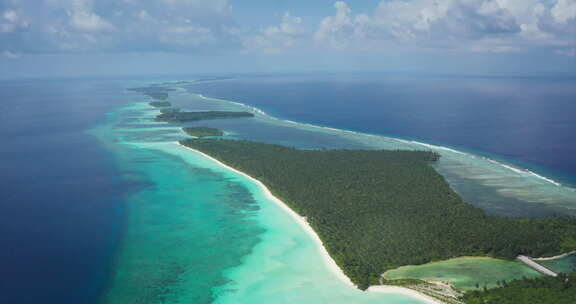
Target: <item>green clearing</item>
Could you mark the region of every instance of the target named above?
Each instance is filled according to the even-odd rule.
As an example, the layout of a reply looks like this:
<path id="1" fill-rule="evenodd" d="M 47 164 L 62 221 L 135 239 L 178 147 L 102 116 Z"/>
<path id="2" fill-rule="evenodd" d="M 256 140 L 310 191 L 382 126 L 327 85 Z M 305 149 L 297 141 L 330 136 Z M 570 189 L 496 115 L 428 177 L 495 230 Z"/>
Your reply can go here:
<path id="1" fill-rule="evenodd" d="M 473 290 L 485 287 L 490 288 L 499 286 L 498 282 L 505 281 L 510 281 L 516 279 L 541 277 L 539 273 L 517 261 L 510 261 L 485 257 L 461 257 L 443 261 L 414 266 L 405 266 L 388 271 L 384 275 L 384 279 L 416 279 L 440 281 L 450 283 L 456 288 L 460 290 Z"/>

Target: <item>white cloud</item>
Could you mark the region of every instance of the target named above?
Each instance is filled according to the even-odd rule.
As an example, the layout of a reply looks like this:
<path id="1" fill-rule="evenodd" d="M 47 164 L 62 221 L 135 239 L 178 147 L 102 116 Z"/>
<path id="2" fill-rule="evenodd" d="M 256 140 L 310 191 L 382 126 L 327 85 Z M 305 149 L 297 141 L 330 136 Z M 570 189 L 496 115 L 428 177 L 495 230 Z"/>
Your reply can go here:
<path id="1" fill-rule="evenodd" d="M 103 51 L 130 52 L 212 52 L 241 47 L 238 37 L 229 34 L 232 24 L 229 0 L 51 0 L 39 0 L 37 1 L 11 1 L 0 4 L 0 33 L 15 33 L 20 30 L 21 34 L 9 36 L 0 36 L 0 44 L 7 45 L 21 52 L 99 52 Z M 30 24 L 22 22 L 26 20 L 33 20 Z M 23 19 L 24 13 L 31 18 Z"/>
<path id="2" fill-rule="evenodd" d="M 15 32 L 20 30 L 24 30 L 28 28 L 29 24 L 26 17 L 22 16 L 22 15 L 19 11 L 12 9 L 8 9 L 0 13 L 0 33 L 10 33 Z"/>
<path id="3" fill-rule="evenodd" d="M 70 6 L 70 8 L 67 12 L 70 17 L 70 24 L 75 30 L 82 31 L 94 32 L 114 30 L 114 26 L 97 14 L 93 12 L 93 5 L 92 1 L 88 0 L 73 0 Z"/>
<path id="4" fill-rule="evenodd" d="M 345 2 L 341 1 L 337 1 L 334 6 L 336 10 L 336 15 L 324 18 L 321 22 L 315 34 L 315 40 L 321 44 L 326 44 L 331 47 L 337 49 L 344 49 L 348 46 L 354 33 L 355 26 L 359 26 L 361 22 L 353 22 L 351 15 L 351 10 Z M 363 15 L 361 19 L 365 18 Z"/>
<path id="5" fill-rule="evenodd" d="M 572 0 L 559 0 L 556 4 L 551 10 L 551 13 L 557 23 L 567 23 L 571 19 L 576 19 L 576 1 Z"/>
<path id="6" fill-rule="evenodd" d="M 576 0 L 558 0 L 551 9 L 542 11 L 539 17 L 538 24 L 538 28 L 542 31 L 555 37 L 561 40 L 565 40 L 573 45 L 576 45 Z"/>
<path id="7" fill-rule="evenodd" d="M 303 26 L 301 17 L 293 17 L 288 12 L 283 15 L 282 21 L 276 26 L 272 26 L 259 30 L 256 35 L 250 35 L 244 39 L 244 47 L 250 50 L 255 50 L 262 53 L 271 54 L 279 53 L 302 46 L 308 39 L 308 32 Z"/>
<path id="8" fill-rule="evenodd" d="M 323 18 L 314 36 L 317 44 L 326 48 L 339 49 L 384 49 L 392 47 L 403 47 L 435 49 L 449 49 L 479 52 L 517 52 L 526 46 L 542 47 L 559 45 L 562 39 L 574 44 L 573 37 L 576 37 L 576 0 L 557 0 L 550 7 L 537 0 L 414 0 L 410 1 L 398 0 L 381 1 L 372 13 L 354 15 L 348 5 L 341 0 L 335 3 L 336 15 Z"/>
<path id="9" fill-rule="evenodd" d="M 19 18 L 17 12 L 13 10 L 7 10 L 2 14 L 3 16 L 3 18 L 10 22 L 17 22 Z"/>
<path id="10" fill-rule="evenodd" d="M 281 53 L 308 50 L 327 50 L 380 51 L 389 49 L 426 51 L 515 52 L 535 48 L 562 50 L 576 48 L 576 0 L 383 0 L 371 11 L 361 14 L 353 12 L 353 1 L 335 1 L 333 14 L 316 20 L 307 19 L 305 24 L 317 24 L 306 28 L 302 18 L 285 13 L 277 23 L 256 28 L 235 23 L 230 0 L 38 0 L 34 1 L 12 0 L 0 0 L 0 46 L 18 53 L 43 52 L 102 52 L 175 52 L 198 53 L 231 52 Z"/>

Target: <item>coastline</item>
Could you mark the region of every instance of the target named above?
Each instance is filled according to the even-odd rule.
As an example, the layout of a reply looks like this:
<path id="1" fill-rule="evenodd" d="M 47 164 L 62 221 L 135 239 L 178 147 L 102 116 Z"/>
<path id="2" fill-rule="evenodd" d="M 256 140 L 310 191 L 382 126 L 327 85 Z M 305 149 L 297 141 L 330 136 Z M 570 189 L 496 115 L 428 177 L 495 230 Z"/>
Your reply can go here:
<path id="1" fill-rule="evenodd" d="M 197 96 L 205 100 L 215 100 L 235 104 L 248 109 L 258 114 L 269 118 L 275 120 L 297 125 L 303 125 L 309 127 L 357 135 L 363 135 L 373 137 L 379 137 L 394 140 L 400 143 L 413 144 L 419 145 L 436 151 L 441 150 L 474 158 L 485 160 L 496 165 L 500 165 L 509 170 L 522 175 L 531 175 L 543 181 L 545 181 L 559 187 L 566 185 L 554 179 L 537 173 L 529 169 L 518 166 L 504 160 L 500 160 L 488 155 L 483 155 L 475 151 L 468 151 L 461 148 L 437 145 L 439 144 L 428 143 L 411 138 L 394 137 L 391 135 L 385 135 L 368 133 L 364 133 L 360 131 L 356 131 L 321 125 L 316 125 L 312 123 L 295 121 L 283 118 L 279 118 L 271 115 L 261 109 L 241 102 L 213 97 L 209 97 L 199 93 L 187 91 L 189 93 Z M 572 187 L 569 182 L 567 187 L 576 191 L 576 188 Z"/>
<path id="2" fill-rule="evenodd" d="M 321 240 L 317 234 L 307 222 L 305 218 L 301 216 L 294 211 L 282 201 L 273 195 L 267 187 L 260 181 L 243 172 L 229 166 L 209 155 L 181 144 L 178 141 L 176 144 L 204 157 L 216 163 L 221 167 L 234 172 L 257 184 L 262 191 L 265 197 L 277 205 L 293 218 L 298 225 L 313 239 L 320 253 L 325 264 L 338 279 L 347 285 L 353 288 L 358 288 L 353 283 L 340 268 L 328 253 Z M 397 286 L 375 285 L 370 287 L 365 291 L 380 293 L 393 293 L 405 295 L 422 301 L 431 304 L 444 304 L 444 302 L 411 289 Z"/>
<path id="3" fill-rule="evenodd" d="M 576 251 L 573 251 L 565 253 L 555 256 L 549 257 L 543 257 L 533 258 L 531 257 L 532 260 L 537 261 L 546 261 L 560 259 L 573 254 L 576 254 Z"/>
<path id="4" fill-rule="evenodd" d="M 439 300 L 426 295 L 412 289 L 407 288 L 398 286 L 380 285 L 372 285 L 367 290 L 368 292 L 383 293 L 393 293 L 406 295 L 431 304 L 446 304 Z"/>

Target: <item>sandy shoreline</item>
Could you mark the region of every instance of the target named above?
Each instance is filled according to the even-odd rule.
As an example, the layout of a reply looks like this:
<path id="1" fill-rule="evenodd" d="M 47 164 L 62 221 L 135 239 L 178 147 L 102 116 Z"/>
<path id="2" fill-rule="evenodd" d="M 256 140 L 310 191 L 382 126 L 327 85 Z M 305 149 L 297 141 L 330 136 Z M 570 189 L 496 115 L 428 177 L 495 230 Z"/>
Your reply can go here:
<path id="1" fill-rule="evenodd" d="M 435 304 L 445 304 L 441 301 L 411 289 L 398 286 L 378 285 L 370 286 L 367 290 L 368 292 L 385 293 L 390 293 L 401 294 L 409 296 L 428 303 Z"/>
<path id="2" fill-rule="evenodd" d="M 288 213 L 312 238 L 316 244 L 326 265 L 336 276 L 340 280 L 353 288 L 357 288 L 349 278 L 344 273 L 330 256 L 319 237 L 307 222 L 306 219 L 295 212 L 282 201 L 274 196 L 270 191 L 263 183 L 247 174 L 229 166 L 214 158 L 202 152 L 178 143 L 177 144 L 214 162 L 221 167 L 234 172 L 248 179 L 258 185 L 264 193 L 265 197 L 276 204 Z M 387 293 L 393 293 L 406 295 L 431 304 L 444 304 L 440 301 L 411 289 L 397 286 L 376 285 L 378 286 L 370 286 L 367 290 L 368 292 Z"/>
<path id="3" fill-rule="evenodd" d="M 567 253 L 566 253 L 551 257 L 545 257 L 533 258 L 531 257 L 532 260 L 537 261 L 546 261 L 559 259 L 573 254 L 576 254 L 576 251 L 572 251 Z"/>

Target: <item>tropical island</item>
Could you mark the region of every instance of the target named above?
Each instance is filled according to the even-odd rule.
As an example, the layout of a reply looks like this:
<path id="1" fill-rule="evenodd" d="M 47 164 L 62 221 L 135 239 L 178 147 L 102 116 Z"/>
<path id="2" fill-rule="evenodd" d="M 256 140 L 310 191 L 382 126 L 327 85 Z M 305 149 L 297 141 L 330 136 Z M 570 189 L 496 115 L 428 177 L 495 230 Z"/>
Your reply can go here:
<path id="1" fill-rule="evenodd" d="M 546 259 L 537 263 L 560 273 L 554 277 L 546 277 L 515 259 L 520 255 L 546 257 L 556 255 L 576 260 L 576 219 L 572 217 L 530 218 L 517 218 L 490 216 L 482 210 L 463 201 L 431 165 L 440 158 L 439 154 L 428 151 L 318 150 L 303 150 L 264 143 L 201 138 L 224 135 L 220 129 L 205 127 L 183 127 L 183 131 L 197 139 L 182 140 L 180 144 L 201 152 L 259 180 L 278 198 L 305 219 L 320 238 L 329 255 L 358 288 L 365 289 L 386 285 L 410 288 L 446 303 L 494 304 L 519 302 L 526 293 L 521 288 L 538 285 L 539 301 L 526 303 L 565 303 L 552 300 L 575 292 L 576 285 L 558 283 L 560 279 L 573 280 L 573 276 L 561 274 L 576 263 L 564 259 Z M 171 107 L 162 107 L 155 120 L 173 123 L 193 122 L 201 120 L 253 117 L 251 112 L 209 111 L 187 112 Z M 152 86 L 151 91 L 143 90 L 148 97 L 167 92 Z M 164 102 L 154 98 L 153 102 Z"/>
<path id="2" fill-rule="evenodd" d="M 176 90 L 172 88 L 159 85 L 150 85 L 150 86 L 135 88 L 131 88 L 127 90 L 137 92 L 156 100 L 161 100 L 159 101 L 165 100 L 169 97 L 169 92 L 174 91 Z"/>
<path id="3" fill-rule="evenodd" d="M 221 119 L 246 118 L 254 117 L 254 113 L 239 111 L 197 111 L 191 112 L 173 108 L 167 109 L 162 109 L 160 114 L 156 116 L 155 120 L 157 121 L 177 123 L 198 121 L 202 120 Z"/>
<path id="4" fill-rule="evenodd" d="M 221 130 L 216 128 L 204 127 L 185 127 L 181 129 L 187 134 L 191 136 L 199 138 L 208 137 L 223 136 L 224 132 Z"/>
<path id="5" fill-rule="evenodd" d="M 371 285 L 385 284 L 405 286 L 422 283 L 418 280 L 392 280 L 381 277 L 384 272 L 406 265 L 418 265 L 460 257 L 489 257 L 504 261 L 513 261 L 518 255 L 539 256 L 551 256 L 574 250 L 576 246 L 576 219 L 572 217 L 532 218 L 512 218 L 487 215 L 484 211 L 464 202 L 450 187 L 441 175 L 432 168 L 431 164 L 439 159 L 440 154 L 425 151 L 347 150 L 303 150 L 271 144 L 245 141 L 206 139 L 187 139 L 179 143 L 206 154 L 261 181 L 272 193 L 305 219 L 316 232 L 330 255 L 349 278 L 361 289 L 366 289 Z M 529 283 L 498 283 L 499 287 L 480 291 L 463 298 L 468 303 L 485 303 L 473 300 L 493 297 L 489 292 Z M 557 278 L 535 278 L 544 281 Z"/>
<path id="6" fill-rule="evenodd" d="M 153 101 L 148 103 L 150 104 L 148 105 L 159 108 L 164 107 L 170 107 L 173 105 L 170 102 L 166 101 Z"/>

